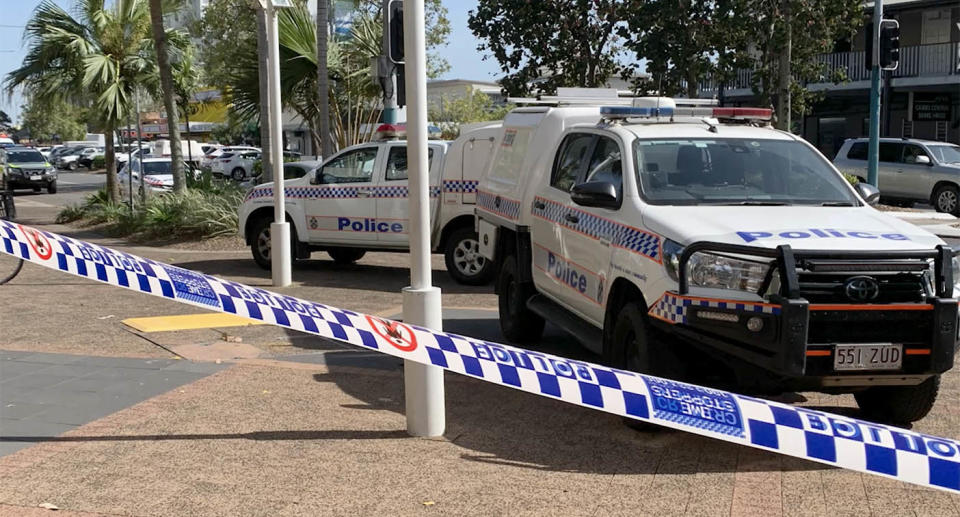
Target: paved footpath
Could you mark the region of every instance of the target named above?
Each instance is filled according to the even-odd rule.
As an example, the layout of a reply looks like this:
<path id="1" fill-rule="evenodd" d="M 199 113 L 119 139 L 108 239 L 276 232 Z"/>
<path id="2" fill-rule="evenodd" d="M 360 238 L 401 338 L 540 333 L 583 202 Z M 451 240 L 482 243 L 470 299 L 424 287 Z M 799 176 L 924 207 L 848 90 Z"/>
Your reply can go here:
<path id="1" fill-rule="evenodd" d="M 637 433 L 613 416 L 451 374 L 446 375 L 447 429 L 439 439 L 410 439 L 405 432 L 400 362 L 362 350 L 268 326 L 219 328 L 144 334 L 132 331 L 119 322 L 124 318 L 195 312 L 190 307 L 89 282 L 30 265 L 11 285 L 0 287 L 0 306 L 5 307 L 0 343 L 0 466 L 0 516 L 45 515 L 42 504 L 55 505 L 65 515 L 463 515 L 824 515 L 829 517 L 871 515 L 960 515 L 960 496 L 754 450 L 680 432 Z M 355 266 L 341 267 L 320 259 L 297 268 L 291 294 L 388 316 L 398 313 L 402 255 L 372 254 Z M 445 285 L 445 306 L 471 307 L 446 313 L 445 328 L 499 340 L 491 290 Z M 267 274 L 250 266 L 246 254 L 126 248 L 138 253 L 249 283 L 268 284 Z M 941 399 L 931 415 L 916 426 L 918 431 L 960 439 L 960 375 L 956 369 L 945 376 Z M 800 404 L 856 415 L 851 396 L 795 395 Z M 556 353 L 585 354 L 553 329 L 539 349 Z"/>

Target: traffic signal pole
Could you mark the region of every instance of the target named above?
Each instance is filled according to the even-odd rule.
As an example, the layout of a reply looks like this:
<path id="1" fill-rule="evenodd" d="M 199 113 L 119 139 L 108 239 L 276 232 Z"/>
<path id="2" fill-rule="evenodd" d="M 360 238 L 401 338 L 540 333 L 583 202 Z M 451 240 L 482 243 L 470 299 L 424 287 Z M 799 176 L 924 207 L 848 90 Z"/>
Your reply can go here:
<path id="1" fill-rule="evenodd" d="M 873 19 L 873 30 L 871 36 L 873 40 L 872 51 L 872 62 L 871 79 L 869 137 L 867 182 L 878 188 L 878 165 L 880 114 L 880 87 L 881 83 L 880 52 L 880 27 L 883 14 L 882 0 L 875 0 Z"/>
<path id="2" fill-rule="evenodd" d="M 388 124 L 396 124 L 398 120 L 398 114 L 399 110 L 397 101 L 394 68 L 392 60 L 390 58 L 391 54 L 390 41 L 391 36 L 390 29 L 390 6 L 391 0 L 384 0 L 382 9 L 384 24 L 382 34 L 382 54 L 387 57 L 381 62 L 389 66 L 391 70 L 386 75 L 385 81 L 390 83 L 384 87 L 384 105 L 382 113 L 382 122 Z M 384 71 L 380 71 L 382 76 Z"/>

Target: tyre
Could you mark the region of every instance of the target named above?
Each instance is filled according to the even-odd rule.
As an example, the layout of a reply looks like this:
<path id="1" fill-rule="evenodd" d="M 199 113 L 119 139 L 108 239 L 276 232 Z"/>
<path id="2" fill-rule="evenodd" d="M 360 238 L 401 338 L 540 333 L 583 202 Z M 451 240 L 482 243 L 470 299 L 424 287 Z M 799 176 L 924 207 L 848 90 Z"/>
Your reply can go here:
<path id="1" fill-rule="evenodd" d="M 646 374 L 677 378 L 676 374 L 670 375 L 674 361 L 670 361 L 662 346 L 650 340 L 653 331 L 648 322 L 645 307 L 642 302 L 630 302 L 623 306 L 616 316 L 612 335 L 611 352 L 613 366 L 622 369 Z M 637 431 L 650 432 L 664 432 L 666 429 L 658 425 L 625 417 L 623 421 L 625 425 Z"/>
<path id="2" fill-rule="evenodd" d="M 932 203 L 937 212 L 949 213 L 956 216 L 960 215 L 960 193 L 956 185 L 946 184 L 938 187 L 934 192 L 932 198 Z"/>
<path id="3" fill-rule="evenodd" d="M 539 340 L 542 336 L 545 324 L 545 320 L 527 307 L 526 302 L 536 292 L 531 282 L 518 282 L 517 263 L 515 255 L 510 255 L 505 259 L 500 271 L 497 281 L 498 305 L 500 326 L 502 333 L 507 340 L 519 343 L 525 343 Z"/>
<path id="4" fill-rule="evenodd" d="M 47 191 L 49 194 L 53 194 L 57 193 L 57 183 L 54 179 L 54 181 L 49 182 L 47 186 Z"/>
<path id="5" fill-rule="evenodd" d="M 231 172 L 231 176 L 234 180 L 238 181 L 242 181 L 246 176 L 246 171 L 241 167 L 235 167 Z"/>
<path id="6" fill-rule="evenodd" d="M 267 270 L 271 270 L 271 249 L 272 245 L 271 236 L 271 218 L 263 217 L 254 224 L 252 235 L 251 250 L 254 260 L 260 267 Z M 291 223 L 291 262 L 295 262 L 296 256 L 295 250 L 298 241 L 295 227 Z"/>
<path id="7" fill-rule="evenodd" d="M 460 284 L 471 285 L 486 285 L 490 280 L 494 272 L 494 267 L 492 262 L 488 260 L 479 253 L 479 242 L 477 234 L 472 228 L 465 227 L 453 231 L 446 241 L 444 253 L 446 267 L 451 277 Z"/>
<path id="8" fill-rule="evenodd" d="M 71 171 L 76 171 L 78 168 L 78 164 L 76 161 L 72 161 L 67 165 L 67 169 Z"/>
<path id="9" fill-rule="evenodd" d="M 875 386 L 854 394 L 856 400 L 860 409 L 868 419 L 883 423 L 900 424 L 908 424 L 920 420 L 926 416 L 932 408 L 938 395 L 940 383 L 940 376 L 936 375 L 917 385 L 909 386 Z"/>
<path id="10" fill-rule="evenodd" d="M 366 250 L 357 248 L 333 248 L 326 251 L 336 264 L 352 264 L 359 260 L 366 254 Z"/>

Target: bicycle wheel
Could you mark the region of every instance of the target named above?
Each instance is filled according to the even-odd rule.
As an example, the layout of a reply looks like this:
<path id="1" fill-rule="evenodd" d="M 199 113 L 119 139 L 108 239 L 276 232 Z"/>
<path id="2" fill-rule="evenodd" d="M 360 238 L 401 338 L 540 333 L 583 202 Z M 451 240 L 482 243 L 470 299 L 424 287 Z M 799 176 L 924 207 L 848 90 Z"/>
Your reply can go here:
<path id="1" fill-rule="evenodd" d="M 5 284 L 14 278 L 19 273 L 23 266 L 24 260 L 4 253 L 0 253 L 0 285 Z"/>

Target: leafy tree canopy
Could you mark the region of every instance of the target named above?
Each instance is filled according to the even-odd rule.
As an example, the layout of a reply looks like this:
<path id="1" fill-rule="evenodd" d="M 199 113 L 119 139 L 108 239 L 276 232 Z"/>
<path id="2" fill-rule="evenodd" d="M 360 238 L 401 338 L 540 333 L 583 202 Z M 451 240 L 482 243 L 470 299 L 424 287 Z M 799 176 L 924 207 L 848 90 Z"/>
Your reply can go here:
<path id="1" fill-rule="evenodd" d="M 82 140 L 86 131 L 86 125 L 84 121 L 87 117 L 86 110 L 72 105 L 62 100 L 40 101 L 33 97 L 29 97 L 23 109 L 21 117 L 23 130 L 28 131 L 32 140 L 46 143 L 59 141 Z"/>

